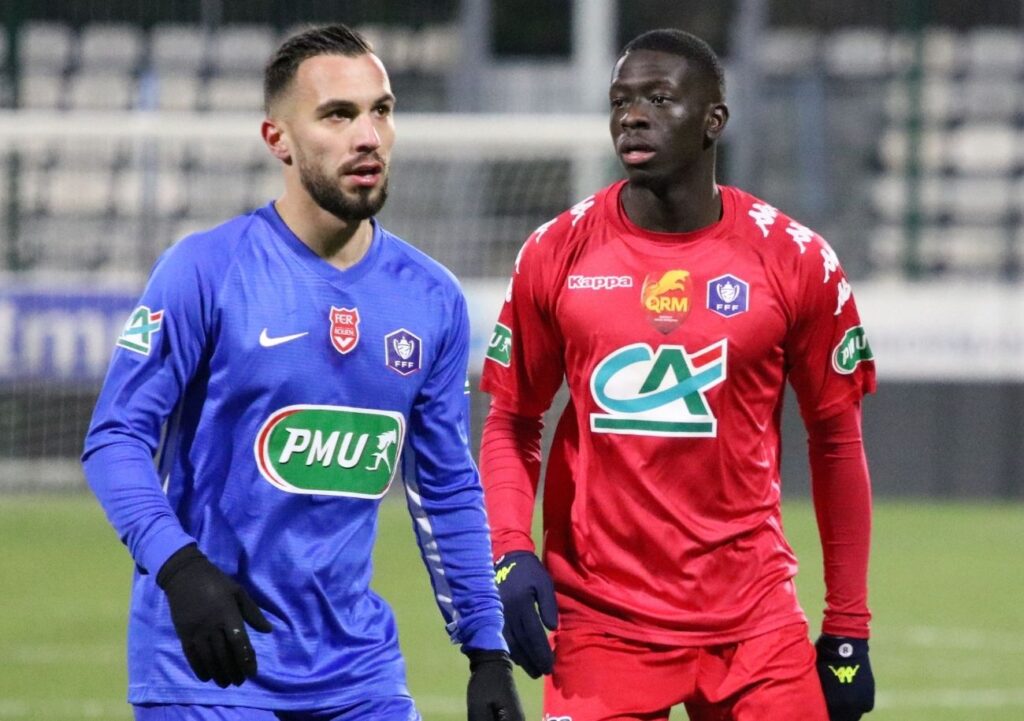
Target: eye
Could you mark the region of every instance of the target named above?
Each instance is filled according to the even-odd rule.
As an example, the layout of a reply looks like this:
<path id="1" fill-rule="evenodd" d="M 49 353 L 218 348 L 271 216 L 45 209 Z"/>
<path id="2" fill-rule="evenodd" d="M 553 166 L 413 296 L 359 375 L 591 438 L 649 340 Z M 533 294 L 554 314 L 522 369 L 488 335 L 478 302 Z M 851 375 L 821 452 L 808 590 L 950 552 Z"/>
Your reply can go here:
<path id="1" fill-rule="evenodd" d="M 669 97 L 662 95 L 655 95 L 651 97 L 651 103 L 654 105 L 662 105 L 669 102 Z"/>
<path id="2" fill-rule="evenodd" d="M 610 106 L 615 109 L 622 108 L 625 104 L 625 99 L 620 97 L 614 97 L 610 99 Z"/>
<path id="3" fill-rule="evenodd" d="M 374 111 L 378 116 L 385 117 L 389 116 L 393 111 L 392 106 L 384 104 L 382 104 L 375 107 Z"/>

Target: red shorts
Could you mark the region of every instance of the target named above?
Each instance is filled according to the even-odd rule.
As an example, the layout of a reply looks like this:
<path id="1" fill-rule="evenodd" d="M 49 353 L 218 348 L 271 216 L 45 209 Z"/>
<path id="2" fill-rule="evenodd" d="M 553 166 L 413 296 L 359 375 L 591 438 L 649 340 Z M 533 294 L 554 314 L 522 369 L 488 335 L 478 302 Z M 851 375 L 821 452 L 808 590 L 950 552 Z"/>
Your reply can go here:
<path id="1" fill-rule="evenodd" d="M 829 721 L 815 665 L 815 651 L 803 622 L 736 643 L 697 647 L 664 646 L 614 637 L 595 630 L 573 629 L 554 633 L 555 662 L 553 675 L 545 677 L 544 700 L 544 721 L 665 721 L 672 707 L 683 703 L 691 721 Z"/>

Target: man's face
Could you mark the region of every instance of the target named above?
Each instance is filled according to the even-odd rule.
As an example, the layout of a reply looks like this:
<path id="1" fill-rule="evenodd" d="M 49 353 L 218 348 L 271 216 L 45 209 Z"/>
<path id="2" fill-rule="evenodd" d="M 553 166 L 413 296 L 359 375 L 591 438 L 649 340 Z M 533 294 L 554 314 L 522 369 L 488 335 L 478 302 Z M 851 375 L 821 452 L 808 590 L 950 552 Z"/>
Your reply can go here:
<path id="1" fill-rule="evenodd" d="M 686 59 L 674 54 L 648 50 L 634 50 L 621 57 L 615 67 L 609 92 L 610 108 L 610 129 L 616 151 L 631 183 L 642 185 L 656 185 L 670 182 L 683 170 L 697 161 L 717 136 L 714 108 L 725 108 L 713 86 L 689 65 Z"/>
<path id="2" fill-rule="evenodd" d="M 289 142 L 289 150 L 304 189 L 320 207 L 345 221 L 361 220 L 376 214 L 383 206 L 387 196 L 389 158 L 395 136 L 393 117 L 394 98 L 385 69 L 376 55 L 365 54 L 357 57 L 326 55 L 309 58 L 301 63 L 290 87 L 278 101 L 279 109 L 275 108 Z"/>

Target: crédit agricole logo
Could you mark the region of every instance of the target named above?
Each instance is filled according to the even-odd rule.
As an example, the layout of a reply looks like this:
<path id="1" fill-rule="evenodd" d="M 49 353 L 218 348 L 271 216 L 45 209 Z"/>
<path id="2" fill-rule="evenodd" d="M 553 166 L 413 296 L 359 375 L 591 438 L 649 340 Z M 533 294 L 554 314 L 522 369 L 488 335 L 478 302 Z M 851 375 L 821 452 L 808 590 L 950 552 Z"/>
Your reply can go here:
<path id="1" fill-rule="evenodd" d="M 707 398 L 706 392 L 726 379 L 727 339 L 724 339 L 690 354 L 682 345 L 664 345 L 654 349 L 643 343 L 629 345 L 613 352 L 598 364 L 591 377 L 591 391 L 594 399 L 604 412 L 591 414 L 591 430 L 595 432 L 658 436 L 713 437 L 717 435 L 717 420 Z"/>

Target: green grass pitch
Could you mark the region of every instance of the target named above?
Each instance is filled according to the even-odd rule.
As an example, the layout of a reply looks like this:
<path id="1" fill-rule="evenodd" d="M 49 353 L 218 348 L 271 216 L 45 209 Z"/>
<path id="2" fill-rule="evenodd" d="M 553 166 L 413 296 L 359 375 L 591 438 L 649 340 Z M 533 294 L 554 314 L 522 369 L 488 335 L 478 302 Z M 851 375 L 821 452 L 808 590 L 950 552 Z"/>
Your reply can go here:
<path id="1" fill-rule="evenodd" d="M 888 501 L 876 503 L 871 595 L 874 616 L 873 661 L 879 685 L 878 706 L 870 721 L 946 721 L 982 718 L 992 721 L 1024 718 L 1024 576 L 1020 554 L 1024 538 L 1024 506 L 917 503 Z M 131 718 L 124 700 L 125 677 L 123 648 L 131 563 L 90 495 L 0 498 L 0 719 L 44 719 L 48 721 Z M 404 503 L 388 500 L 383 505 L 376 559 L 376 589 L 396 607 L 411 688 L 427 721 L 463 720 L 467 664 L 444 633 L 415 545 Z M 821 606 L 820 558 L 811 508 L 805 501 L 786 505 L 786 530 L 803 563 L 797 587 L 816 629 Z M 540 684 L 516 672 L 529 721 L 540 720 Z M 675 711 L 672 719 L 685 719 L 683 711 Z"/>

